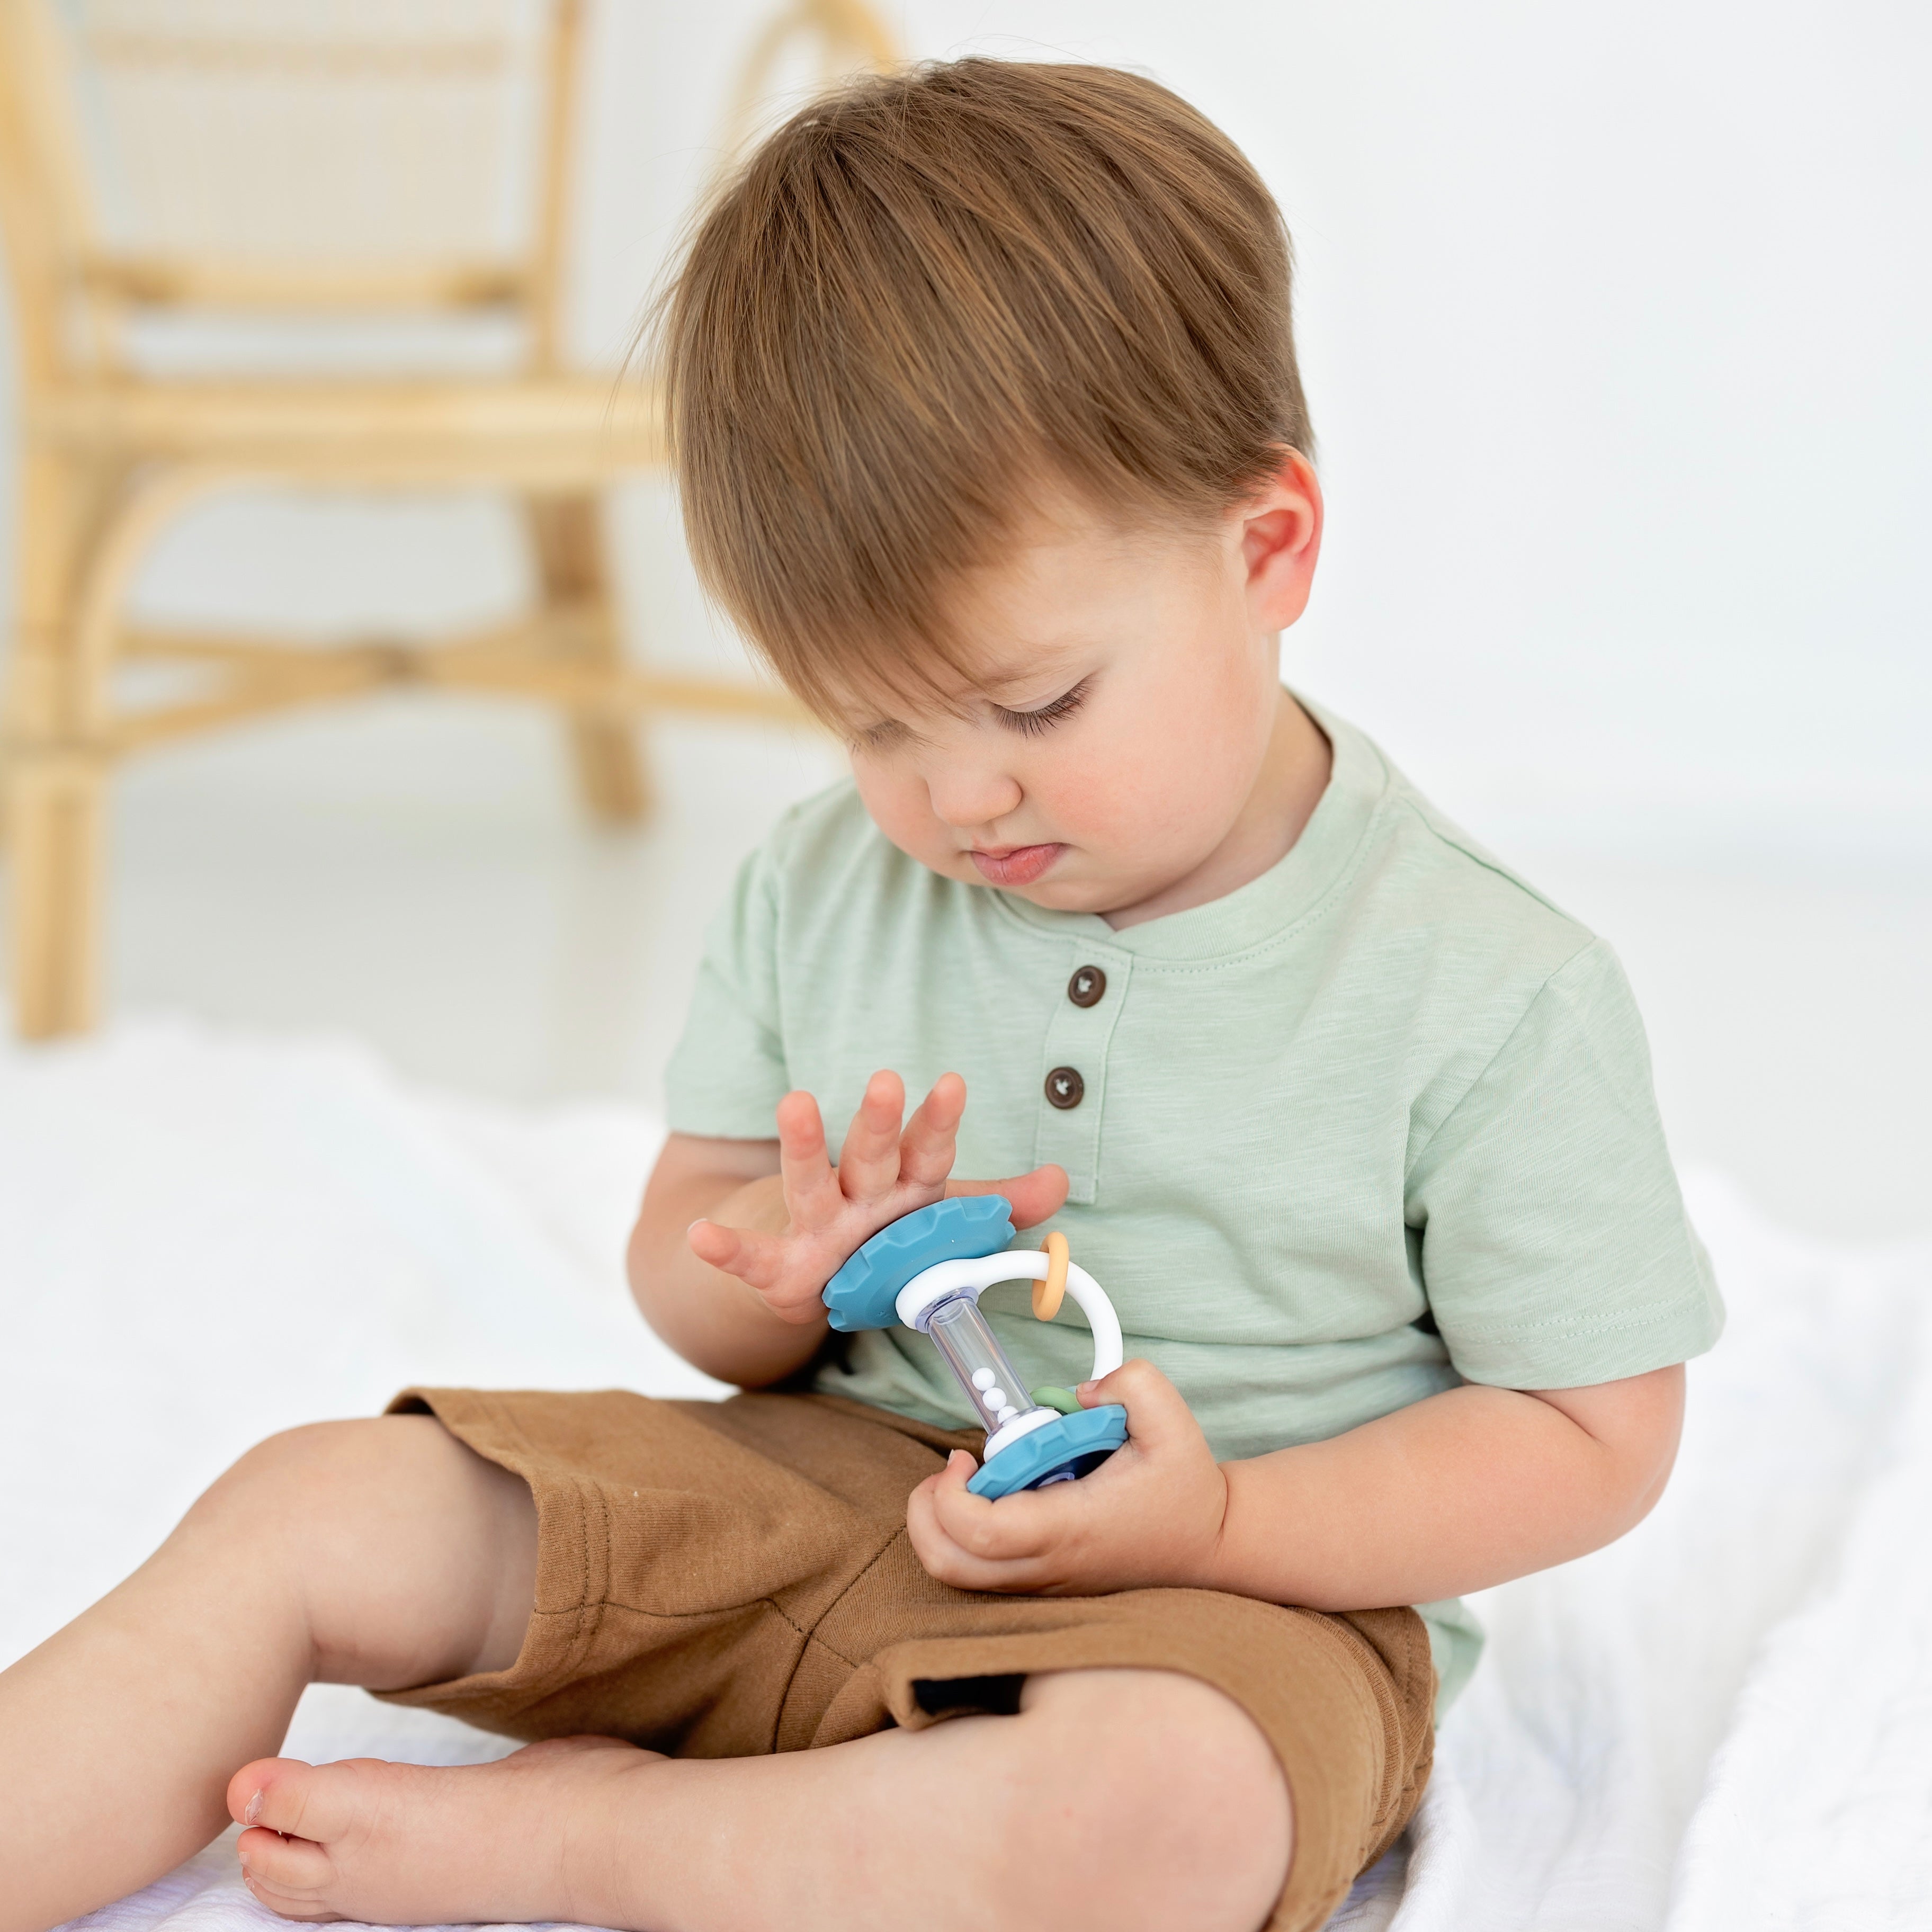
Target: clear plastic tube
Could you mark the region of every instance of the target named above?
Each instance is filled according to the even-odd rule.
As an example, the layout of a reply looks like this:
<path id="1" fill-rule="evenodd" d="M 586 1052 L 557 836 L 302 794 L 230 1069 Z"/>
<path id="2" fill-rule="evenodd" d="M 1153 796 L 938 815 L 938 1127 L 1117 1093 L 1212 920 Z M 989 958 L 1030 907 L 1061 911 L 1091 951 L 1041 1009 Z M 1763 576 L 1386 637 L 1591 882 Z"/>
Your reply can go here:
<path id="1" fill-rule="evenodd" d="M 1013 1365 L 989 1328 L 974 1296 L 962 1292 L 935 1304 L 920 1320 L 968 1397 L 973 1401 L 989 1434 L 1036 1406 Z"/>

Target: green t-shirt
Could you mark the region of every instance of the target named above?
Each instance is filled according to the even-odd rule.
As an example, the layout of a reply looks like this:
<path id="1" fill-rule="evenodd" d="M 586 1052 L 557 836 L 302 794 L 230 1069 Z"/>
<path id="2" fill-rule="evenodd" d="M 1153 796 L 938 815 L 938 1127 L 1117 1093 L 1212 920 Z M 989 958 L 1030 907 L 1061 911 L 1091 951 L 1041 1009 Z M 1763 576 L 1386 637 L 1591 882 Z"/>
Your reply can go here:
<path id="1" fill-rule="evenodd" d="M 1271 870 L 1220 900 L 1125 929 L 934 874 L 890 844 L 844 783 L 794 808 L 746 863 L 711 931 L 688 1024 L 668 1073 L 670 1126 L 693 1136 L 771 1139 L 776 1102 L 794 1087 L 817 1095 L 835 1146 L 874 1070 L 896 1069 L 914 1101 L 949 1070 L 969 1084 L 956 1173 L 989 1178 L 1058 1162 L 1072 1184 L 1057 1226 L 1118 1306 L 1127 1347 L 1172 1378 L 1222 1460 L 1330 1437 L 1465 1381 L 1522 1389 L 1587 1386 L 1678 1363 L 1713 1346 L 1723 1316 L 1706 1257 L 1688 1221 L 1656 1110 L 1642 1024 L 1614 954 L 1438 815 L 1359 730 L 1310 706 L 1334 747 L 1332 779 L 1296 844 Z M 975 1420 L 927 1339 L 900 1328 L 840 1338 L 815 1386 L 929 1421 L 969 1427 Z M 1090 1340 L 1072 1306 L 1051 1325 L 1032 1318 L 1024 1283 L 989 1291 L 986 1312 L 1028 1385 L 1072 1384 L 1088 1372 Z M 1460 1602 L 1418 1606 L 1430 1624 L 1444 1708 L 1475 1665 L 1480 1628 Z M 1049 1102 L 1050 1076 L 1078 1072 L 1078 1104 Z"/>

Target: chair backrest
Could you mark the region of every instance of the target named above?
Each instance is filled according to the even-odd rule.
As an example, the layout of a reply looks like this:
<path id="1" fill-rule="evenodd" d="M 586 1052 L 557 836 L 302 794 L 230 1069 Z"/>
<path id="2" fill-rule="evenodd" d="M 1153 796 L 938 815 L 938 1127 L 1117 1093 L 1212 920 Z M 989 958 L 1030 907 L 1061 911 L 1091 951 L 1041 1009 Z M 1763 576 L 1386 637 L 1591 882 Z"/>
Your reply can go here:
<path id="1" fill-rule="evenodd" d="M 550 367 L 557 358 L 559 279 L 572 148 L 581 0 L 0 0 L 0 196 L 28 383 L 116 364 L 123 322 L 140 312 L 186 309 L 291 314 L 520 313 L 533 364 Z"/>
<path id="2" fill-rule="evenodd" d="M 887 69 L 902 58 L 892 35 L 863 0 L 794 0 L 769 21 L 751 49 L 728 114 L 719 162 L 727 169 L 736 160 L 755 128 L 760 111 L 771 104 L 777 80 L 787 58 L 803 50 L 815 58 L 806 80 L 808 88 L 825 88 L 856 68 Z"/>

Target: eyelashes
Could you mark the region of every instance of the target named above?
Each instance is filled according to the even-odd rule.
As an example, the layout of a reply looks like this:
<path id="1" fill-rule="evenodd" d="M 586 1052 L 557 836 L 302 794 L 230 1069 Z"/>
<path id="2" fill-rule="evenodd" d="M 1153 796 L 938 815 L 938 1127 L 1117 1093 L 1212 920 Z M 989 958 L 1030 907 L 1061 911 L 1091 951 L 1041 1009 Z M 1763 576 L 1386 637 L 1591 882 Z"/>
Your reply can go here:
<path id="1" fill-rule="evenodd" d="M 1070 691 L 1043 706 L 1029 711 L 1012 711 L 1003 707 L 994 707 L 1002 723 L 1024 736 L 1034 736 L 1042 735 L 1055 724 L 1076 712 L 1088 695 L 1091 680 L 1084 680 Z"/>
<path id="2" fill-rule="evenodd" d="M 990 706 L 994 716 L 1002 726 L 1028 738 L 1040 736 L 1078 710 L 1089 694 L 1094 680 L 1090 675 L 1056 699 L 1031 710 L 1016 710 L 996 705 Z M 919 740 L 910 727 L 895 721 L 882 721 L 855 731 L 848 742 L 852 752 L 875 756 L 887 756 Z"/>

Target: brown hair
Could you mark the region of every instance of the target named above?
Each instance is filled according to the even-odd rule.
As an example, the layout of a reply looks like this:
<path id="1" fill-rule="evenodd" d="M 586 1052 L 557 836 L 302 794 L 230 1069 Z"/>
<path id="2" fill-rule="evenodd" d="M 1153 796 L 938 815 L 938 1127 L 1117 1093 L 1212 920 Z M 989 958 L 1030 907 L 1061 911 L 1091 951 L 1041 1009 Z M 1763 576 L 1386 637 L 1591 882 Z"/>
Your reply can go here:
<path id="1" fill-rule="evenodd" d="M 1115 518 L 1207 520 L 1240 501 L 1312 440 L 1292 340 L 1289 242 L 1277 208 L 1244 155 L 1202 115 L 1153 80 L 1107 68 L 970 58 L 860 80 L 803 109 L 758 148 L 704 214 L 657 322 L 671 445 L 691 549 L 702 579 L 791 688 L 827 717 L 854 688 L 930 694 L 940 663 L 964 669 L 940 606 L 947 583 L 993 556 L 1023 514 L 1058 486 Z"/>

